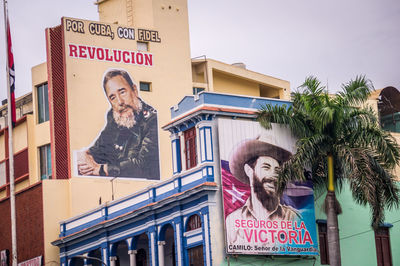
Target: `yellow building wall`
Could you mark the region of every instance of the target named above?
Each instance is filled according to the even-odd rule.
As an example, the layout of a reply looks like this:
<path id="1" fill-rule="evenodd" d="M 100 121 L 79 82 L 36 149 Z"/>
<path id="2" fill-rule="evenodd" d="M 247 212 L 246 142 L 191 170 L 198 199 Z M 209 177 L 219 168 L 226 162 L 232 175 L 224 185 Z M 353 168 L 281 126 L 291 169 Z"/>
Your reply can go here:
<path id="1" fill-rule="evenodd" d="M 69 202 L 70 206 L 70 217 L 75 216 L 94 208 L 98 207 L 99 205 L 112 200 L 112 196 L 114 193 L 114 199 L 118 199 L 143 189 L 149 185 L 149 181 L 135 181 L 124 179 L 86 178 L 81 177 L 79 178 L 74 178 L 70 179 L 69 189 L 71 197 Z"/>
<path id="2" fill-rule="evenodd" d="M 214 92 L 252 96 L 261 97 L 276 98 L 286 100 L 290 100 L 290 82 L 262 74 L 246 69 L 245 64 L 232 64 L 232 65 L 211 59 L 200 59 L 192 59 L 192 87 L 196 87 L 203 88 L 207 91 Z"/>
<path id="3" fill-rule="evenodd" d="M 38 103 L 37 86 L 47 83 L 48 78 L 47 73 L 47 63 L 43 63 L 36 66 L 32 67 L 32 104 L 34 109 L 34 113 L 28 121 L 29 124 L 32 129 L 28 138 L 29 148 L 29 159 L 30 161 L 29 166 L 30 182 L 33 183 L 40 181 L 40 166 L 39 168 L 40 160 L 39 155 L 38 148 L 44 145 L 50 144 L 50 122 L 48 121 L 38 124 Z"/>
<path id="4" fill-rule="evenodd" d="M 44 265 L 53 265 L 50 263 L 59 261 L 59 247 L 54 246 L 50 244 L 59 237 L 60 230 L 59 223 L 60 221 L 65 220 L 70 217 L 70 208 L 68 204 L 70 198 L 69 185 L 69 180 L 42 180 L 43 201 L 44 243 L 45 254 L 44 259 L 45 257 Z"/>
<path id="5" fill-rule="evenodd" d="M 98 8 L 99 17 L 100 21 L 111 23 L 126 25 L 131 25 L 129 24 L 128 24 L 127 13 L 127 9 L 128 1 L 126 0 L 101 0 L 97 2 Z M 129 2 L 136 1 L 134 0 L 130 0 Z"/>
<path id="6" fill-rule="evenodd" d="M 27 122 L 25 121 L 24 123 L 20 124 L 13 129 L 13 150 L 14 154 L 28 147 L 28 139 L 27 134 L 28 136 L 27 126 Z"/>
<path id="7" fill-rule="evenodd" d="M 22 190 L 30 186 L 31 185 L 29 179 L 25 179 L 27 180 L 24 180 L 15 184 L 15 191 L 17 192 Z"/>
<path id="8" fill-rule="evenodd" d="M 195 83 L 204 83 L 208 82 L 206 80 L 204 71 L 205 71 L 204 63 L 200 64 L 192 64 L 192 81 Z"/>
<path id="9" fill-rule="evenodd" d="M 161 171 L 161 179 L 169 178 L 172 174 L 171 147 L 168 132 L 164 132 L 161 127 L 170 121 L 170 113 L 169 108 L 185 96 L 192 94 L 192 88 L 188 20 L 186 0 L 177 0 L 167 6 L 164 1 L 158 0 L 149 5 L 146 1 L 134 1 L 133 4 L 138 4 L 138 8 L 147 9 L 152 7 L 152 12 L 146 12 L 146 17 L 153 15 L 153 19 L 143 19 L 140 23 L 135 21 L 134 28 L 139 27 L 158 31 L 161 39 L 160 43 L 149 42 L 149 50 L 153 55 L 154 61 L 152 67 L 129 66 L 125 65 L 99 61 L 94 65 L 92 61 L 66 57 L 69 119 L 70 149 L 71 161 L 75 161 L 72 153 L 85 147 L 89 147 L 98 136 L 105 124 L 105 115 L 110 108 L 101 86 L 101 81 L 104 70 L 110 67 L 123 68 L 127 69 L 136 81 L 146 81 L 152 83 L 152 92 L 139 92 L 141 98 L 157 110 L 158 116 Z M 68 36 L 68 43 L 86 44 L 92 36 L 79 34 L 72 34 Z M 82 105 L 95 102 L 89 110 L 85 111 L 86 120 L 76 121 L 75 117 L 82 117 L 82 110 L 73 107 Z M 116 48 L 124 49 L 124 44 L 115 38 L 112 45 Z M 109 0 L 101 3 L 98 10 L 102 10 L 103 6 L 118 2 Z M 82 90 L 74 89 L 78 86 L 82 88 L 95 88 L 96 93 L 92 90 Z M 110 44 L 100 44 L 100 37 L 96 44 L 98 46 L 109 46 Z M 100 19 L 107 19 L 106 14 L 100 13 Z M 90 121 L 90 130 L 87 130 L 88 121 Z M 141 16 L 134 18 L 138 20 Z M 109 12 L 113 13 L 112 8 Z M 79 70 L 77 65 L 79 62 Z"/>
<path id="10" fill-rule="evenodd" d="M 169 108 L 180 100 L 186 95 L 192 95 L 192 84 L 187 6 L 186 0 L 176 0 L 167 2 L 163 0 L 148 1 L 140 0 L 127 1 L 123 0 L 107 0 L 98 2 L 100 21 L 113 23 L 118 21 L 118 26 L 129 26 L 136 29 L 140 28 L 158 31 L 161 43 L 148 42 L 149 52 L 153 54 L 153 66 L 149 67 L 137 66 L 129 66 L 121 64 L 98 61 L 93 65 L 93 61 L 73 58 L 66 55 L 66 78 L 70 144 L 71 166 L 72 175 L 68 187 L 70 197 L 61 205 L 69 208 L 68 217 L 74 216 L 98 206 L 100 198 L 102 203 L 110 201 L 114 191 L 114 200 L 143 189 L 156 181 L 120 179 L 77 177 L 74 171 L 74 152 L 90 147 L 104 127 L 106 122 L 105 115 L 110 108 L 108 101 L 104 94 L 101 82 L 104 71 L 109 68 L 124 68 L 130 73 L 136 82 L 143 81 L 151 82 L 151 92 L 139 91 L 139 96 L 147 103 L 154 107 L 158 114 L 158 129 L 159 137 L 161 180 L 172 177 L 172 168 L 171 147 L 169 133 L 160 128 L 171 120 Z M 130 41 L 128 46 L 121 40 L 114 38 L 111 44 L 109 38 L 99 37 L 94 41 L 94 37 L 87 33 L 83 34 L 75 34 L 67 32 L 66 42 L 76 44 L 91 45 L 136 51 L 136 41 Z M 36 151 L 39 146 L 50 143 L 50 134 L 49 123 L 37 124 L 35 116 L 35 136 L 34 140 Z M 40 84 L 47 80 L 47 75 L 43 75 L 47 65 L 43 64 L 32 69 L 33 84 Z M 34 162 L 32 172 L 39 178 L 38 156 L 32 156 Z M 34 86 L 34 105 L 37 110 L 37 97 Z M 133 12 L 129 11 L 129 4 L 133 4 Z M 91 106 L 82 112 L 81 106 Z M 52 198 L 50 194 L 45 198 Z"/>
<path id="11" fill-rule="evenodd" d="M 236 77 L 217 71 L 213 71 L 213 84 L 214 92 L 226 93 L 233 94 L 243 95 L 256 96 L 256 97 L 260 96 L 259 92 L 260 93 L 258 84 L 241 78 Z"/>

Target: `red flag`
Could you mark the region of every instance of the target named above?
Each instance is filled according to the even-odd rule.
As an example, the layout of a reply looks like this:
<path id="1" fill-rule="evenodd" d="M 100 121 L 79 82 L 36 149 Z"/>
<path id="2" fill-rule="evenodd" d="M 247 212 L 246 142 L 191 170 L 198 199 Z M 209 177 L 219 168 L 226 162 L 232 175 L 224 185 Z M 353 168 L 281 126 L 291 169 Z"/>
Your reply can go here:
<path id="1" fill-rule="evenodd" d="M 229 169 L 228 162 L 221 160 L 221 165 L 222 183 L 223 187 L 224 209 L 225 217 L 227 217 L 230 213 L 243 206 L 250 195 L 250 186 L 239 181 L 230 173 Z"/>
<path id="2" fill-rule="evenodd" d="M 10 27 L 8 17 L 7 18 L 7 43 L 8 61 L 8 65 L 9 81 L 10 99 L 9 99 L 11 106 L 11 113 L 12 125 L 14 128 L 16 121 L 16 115 L 15 94 L 14 92 L 15 88 L 15 76 L 14 61 L 12 49 L 11 35 L 10 31 Z"/>

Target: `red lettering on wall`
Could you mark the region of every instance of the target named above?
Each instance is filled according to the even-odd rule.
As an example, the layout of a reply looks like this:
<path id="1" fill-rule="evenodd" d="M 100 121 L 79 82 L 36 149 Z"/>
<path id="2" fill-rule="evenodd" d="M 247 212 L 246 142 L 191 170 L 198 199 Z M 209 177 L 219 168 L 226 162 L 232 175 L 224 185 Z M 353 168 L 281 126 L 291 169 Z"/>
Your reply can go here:
<path id="1" fill-rule="evenodd" d="M 236 227 L 240 227 L 240 220 L 236 219 L 235 221 L 235 225 Z"/>
<path id="2" fill-rule="evenodd" d="M 69 56 L 73 57 L 77 57 L 77 46 L 72 44 L 69 44 L 69 52 L 70 50 Z"/>
<path id="3" fill-rule="evenodd" d="M 109 49 L 105 49 L 106 58 L 104 59 L 107 61 L 113 61 L 113 59 L 109 54 Z"/>
<path id="4" fill-rule="evenodd" d="M 135 52 L 131 52 L 131 61 L 132 59 L 131 63 L 134 64 L 135 64 Z"/>
<path id="5" fill-rule="evenodd" d="M 117 62 L 121 62 L 121 51 L 119 50 L 115 50 L 113 51 L 114 53 L 114 61 Z"/>
<path id="6" fill-rule="evenodd" d="M 142 65 L 143 63 L 143 58 L 144 60 L 143 55 L 142 53 L 136 53 L 136 60 L 137 64 Z"/>
<path id="7" fill-rule="evenodd" d="M 87 58 L 86 51 L 84 50 L 88 47 L 84 46 L 79 46 L 79 57 L 82 58 Z"/>
<path id="8" fill-rule="evenodd" d="M 267 236 L 267 231 L 265 230 L 260 230 L 259 233 L 259 237 L 260 241 L 265 243 L 265 241 L 266 243 L 268 239 Z M 265 238 L 263 238 L 262 233 L 265 234 Z"/>
<path id="9" fill-rule="evenodd" d="M 313 245 L 313 242 L 311 237 L 307 229 L 304 234 L 304 237 L 302 242 L 304 242 L 301 244 L 306 244 L 306 242 L 311 243 L 309 244 Z"/>
<path id="10" fill-rule="evenodd" d="M 95 57 L 95 51 L 96 51 L 95 47 L 92 47 L 88 46 L 87 48 L 89 56 L 90 59 L 94 59 Z"/>
<path id="11" fill-rule="evenodd" d="M 97 52 L 96 55 L 97 53 L 97 58 L 100 60 L 104 60 L 104 50 L 101 48 L 97 48 Z"/>
<path id="12" fill-rule="evenodd" d="M 287 241 L 287 235 L 286 231 L 280 230 L 278 233 L 278 241 L 281 243 L 286 243 Z"/>
<path id="13" fill-rule="evenodd" d="M 129 56 L 129 52 L 125 51 L 123 53 L 122 52 L 123 62 L 128 64 L 129 63 L 130 63 L 129 57 L 127 56 Z"/>
<path id="14" fill-rule="evenodd" d="M 145 54 L 145 65 L 148 66 L 152 66 L 152 54 Z"/>
<path id="15" fill-rule="evenodd" d="M 248 230 L 244 230 L 245 234 L 246 237 L 248 242 L 250 242 L 252 237 L 253 231 L 253 229 L 251 229 L 250 232 L 250 234 L 248 234 Z"/>
<path id="16" fill-rule="evenodd" d="M 296 231 L 291 231 L 293 230 L 289 231 L 289 243 L 292 244 L 292 239 L 294 242 L 294 243 L 298 244 L 297 233 Z"/>

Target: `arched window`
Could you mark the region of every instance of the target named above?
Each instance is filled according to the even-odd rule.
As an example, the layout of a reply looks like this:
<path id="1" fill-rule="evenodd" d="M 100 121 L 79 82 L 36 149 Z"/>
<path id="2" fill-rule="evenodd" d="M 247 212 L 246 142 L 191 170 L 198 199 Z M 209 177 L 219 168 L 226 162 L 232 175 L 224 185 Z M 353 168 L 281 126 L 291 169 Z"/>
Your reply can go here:
<path id="1" fill-rule="evenodd" d="M 84 264 L 84 259 L 75 257 L 73 258 L 72 258 L 69 265 L 72 266 L 83 266 Z"/>
<path id="2" fill-rule="evenodd" d="M 169 224 L 168 226 L 167 224 L 164 234 L 165 245 L 164 248 L 164 265 L 167 266 L 174 266 L 176 265 L 175 248 L 174 231 L 173 227 Z"/>
<path id="3" fill-rule="evenodd" d="M 100 260 L 92 259 L 88 259 L 87 264 L 94 266 L 102 266 L 102 261 L 101 250 L 99 247 L 98 249 L 90 251 L 88 255 L 88 257 L 96 258 Z"/>
<path id="4" fill-rule="evenodd" d="M 187 249 L 188 259 L 188 264 L 191 266 L 200 266 L 204 265 L 203 246 L 204 245 L 199 245 Z M 198 214 L 193 214 L 195 215 L 190 216 L 187 222 L 186 227 L 186 232 L 198 229 L 202 227 L 201 218 Z"/>
<path id="5" fill-rule="evenodd" d="M 136 265 L 139 266 L 148 266 L 149 264 L 149 257 L 148 259 L 149 253 L 149 241 L 148 237 L 146 233 L 142 233 L 142 234 L 136 237 L 137 244 L 136 245 L 137 252 L 136 259 Z"/>
<path id="6" fill-rule="evenodd" d="M 196 214 L 190 216 L 186 226 L 186 231 L 189 231 L 197 229 L 202 227 L 201 220 L 200 216 Z"/>
<path id="7" fill-rule="evenodd" d="M 121 241 L 116 244 L 117 245 L 116 254 L 117 258 L 116 265 L 118 266 L 129 265 L 130 260 L 128 252 L 128 246 L 126 242 L 125 241 Z"/>

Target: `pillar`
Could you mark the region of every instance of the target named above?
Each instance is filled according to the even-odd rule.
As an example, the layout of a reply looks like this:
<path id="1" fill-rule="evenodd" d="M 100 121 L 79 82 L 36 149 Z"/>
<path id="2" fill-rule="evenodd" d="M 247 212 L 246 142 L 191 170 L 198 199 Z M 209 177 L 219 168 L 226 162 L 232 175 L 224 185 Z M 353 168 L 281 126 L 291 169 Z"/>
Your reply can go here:
<path id="1" fill-rule="evenodd" d="M 116 266 L 116 262 L 117 258 L 116 256 L 111 256 L 110 259 L 110 266 Z"/>
<path id="2" fill-rule="evenodd" d="M 136 266 L 136 258 L 137 250 L 129 250 L 128 253 L 130 256 L 130 266 Z"/>
<path id="3" fill-rule="evenodd" d="M 159 262 L 159 266 L 164 266 L 164 258 L 165 260 L 164 251 L 164 246 L 166 242 L 164 241 L 158 241 L 158 252 Z"/>

